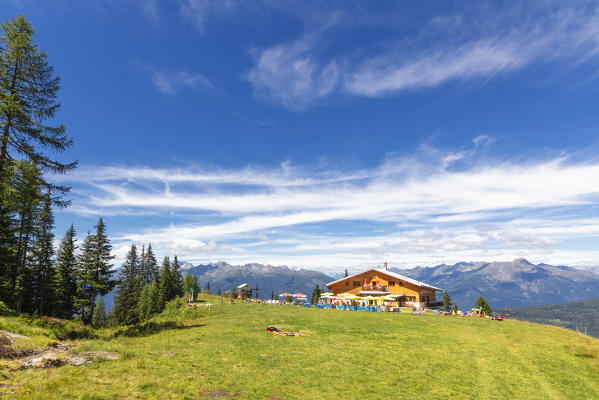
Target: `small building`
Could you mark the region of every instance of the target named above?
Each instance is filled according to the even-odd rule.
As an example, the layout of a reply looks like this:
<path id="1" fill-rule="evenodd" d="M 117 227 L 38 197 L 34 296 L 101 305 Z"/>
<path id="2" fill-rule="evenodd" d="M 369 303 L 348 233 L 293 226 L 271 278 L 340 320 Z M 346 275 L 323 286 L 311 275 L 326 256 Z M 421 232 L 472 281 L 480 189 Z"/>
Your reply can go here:
<path id="1" fill-rule="evenodd" d="M 247 298 L 251 299 L 252 297 L 253 288 L 248 284 L 242 284 L 238 286 L 237 287 L 237 295 L 239 299 L 247 299 Z"/>
<path id="2" fill-rule="evenodd" d="M 381 268 L 373 268 L 362 272 L 336 280 L 327 284 L 327 289 L 336 296 L 343 295 L 352 295 L 363 298 L 370 299 L 384 298 L 387 299 L 394 299 L 393 304 L 399 306 L 424 307 L 432 307 L 441 305 L 443 303 L 436 300 L 436 292 L 441 292 L 442 289 Z"/>

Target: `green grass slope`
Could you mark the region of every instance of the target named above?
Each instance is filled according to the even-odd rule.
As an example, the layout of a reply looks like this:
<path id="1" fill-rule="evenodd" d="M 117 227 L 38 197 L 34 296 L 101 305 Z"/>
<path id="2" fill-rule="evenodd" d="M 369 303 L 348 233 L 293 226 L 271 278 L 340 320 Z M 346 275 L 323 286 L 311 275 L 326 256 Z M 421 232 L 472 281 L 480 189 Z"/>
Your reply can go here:
<path id="1" fill-rule="evenodd" d="M 536 306 L 532 306 L 512 309 L 510 313 L 512 318 L 515 318 L 528 321 L 559 326 L 578 331 L 592 336 L 599 337 L 599 298 L 582 300 L 556 304 L 551 304 Z"/>
<path id="2" fill-rule="evenodd" d="M 437 398 L 482 399 L 564 399 L 599 398 L 599 340 L 560 328 L 517 321 L 499 322 L 474 318 L 445 317 L 436 315 L 414 316 L 404 313 L 367 313 L 255 304 L 215 304 L 212 312 L 200 318 L 186 320 L 185 325 L 151 334 L 134 337 L 121 336 L 87 341 L 76 351 L 107 351 L 121 353 L 120 360 L 98 362 L 79 366 L 15 371 L 0 383 L 0 393 L 20 399 L 181 399 L 216 398 L 255 399 L 406 399 Z M 286 330 L 307 333 L 305 337 L 284 337 L 265 332 L 266 325 L 276 325 Z"/>

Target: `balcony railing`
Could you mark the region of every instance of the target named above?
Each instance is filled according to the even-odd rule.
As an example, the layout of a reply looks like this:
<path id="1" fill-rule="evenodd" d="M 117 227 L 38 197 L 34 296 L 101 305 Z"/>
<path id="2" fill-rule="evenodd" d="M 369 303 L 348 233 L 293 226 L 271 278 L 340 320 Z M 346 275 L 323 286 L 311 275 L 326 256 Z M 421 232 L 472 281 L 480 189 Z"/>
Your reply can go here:
<path id="1" fill-rule="evenodd" d="M 388 290 L 388 286 L 382 286 L 382 285 L 377 287 L 376 285 L 362 285 L 362 289 L 365 291 L 378 291 L 387 292 Z"/>

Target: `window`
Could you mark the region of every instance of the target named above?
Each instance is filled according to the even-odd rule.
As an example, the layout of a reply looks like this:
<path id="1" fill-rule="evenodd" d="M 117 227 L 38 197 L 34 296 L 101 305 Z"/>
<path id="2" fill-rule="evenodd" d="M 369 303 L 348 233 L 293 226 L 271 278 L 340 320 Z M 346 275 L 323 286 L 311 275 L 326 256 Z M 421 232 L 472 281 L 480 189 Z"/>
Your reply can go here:
<path id="1" fill-rule="evenodd" d="M 403 282 L 399 281 L 398 283 L 400 284 L 398 285 L 403 287 Z"/>
<path id="2" fill-rule="evenodd" d="M 345 284 L 345 286 L 349 286 L 349 281 L 346 281 Z"/>
<path id="3" fill-rule="evenodd" d="M 360 281 L 353 281 L 353 286 L 355 287 L 359 287 L 360 285 Z"/>
<path id="4" fill-rule="evenodd" d="M 394 281 L 390 281 L 389 284 L 389 286 L 395 286 L 395 282 Z"/>

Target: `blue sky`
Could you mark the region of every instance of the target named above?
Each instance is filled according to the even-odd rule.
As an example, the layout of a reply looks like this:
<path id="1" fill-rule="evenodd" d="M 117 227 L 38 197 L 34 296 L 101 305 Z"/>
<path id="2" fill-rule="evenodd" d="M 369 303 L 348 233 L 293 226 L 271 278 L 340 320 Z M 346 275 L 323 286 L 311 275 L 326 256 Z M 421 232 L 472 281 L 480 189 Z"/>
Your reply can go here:
<path id="1" fill-rule="evenodd" d="M 159 255 L 178 253 L 180 258 L 194 263 L 223 260 L 234 263 L 259 262 L 334 271 L 386 262 L 403 267 L 473 260 L 508 260 L 524 256 L 532 261 L 582 266 L 599 264 L 599 145 L 599 7 L 592 1 L 488 2 L 413 2 L 178 0 L 101 0 L 84 2 L 73 0 L 13 0 L 0 3 L 2 20 L 22 12 L 36 28 L 36 43 L 46 51 L 62 80 L 60 121 L 65 123 L 76 145 L 59 158 L 81 162 L 78 171 L 51 179 L 72 185 L 72 207 L 57 213 L 57 232 L 60 237 L 72 221 L 82 235 L 102 216 L 106 219 L 119 261 L 130 244 L 151 242 Z"/>

